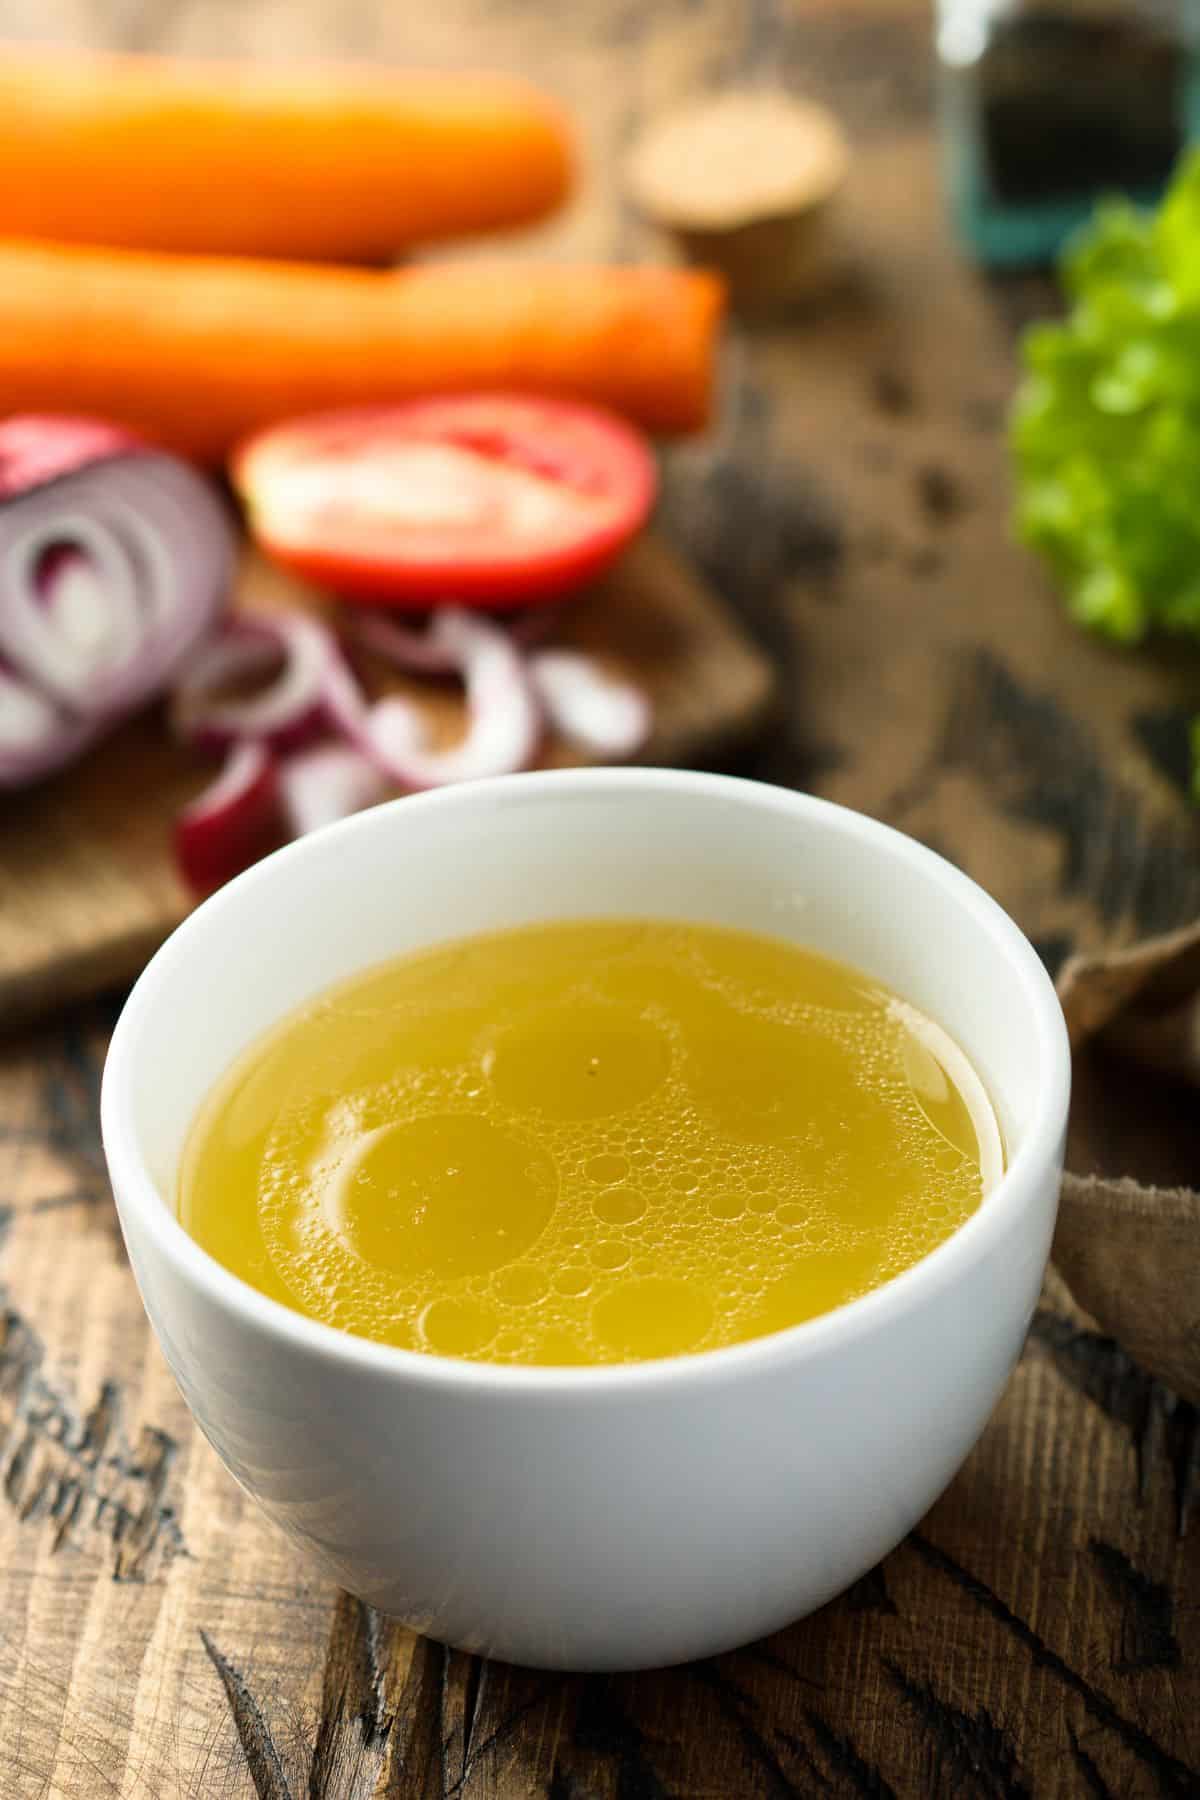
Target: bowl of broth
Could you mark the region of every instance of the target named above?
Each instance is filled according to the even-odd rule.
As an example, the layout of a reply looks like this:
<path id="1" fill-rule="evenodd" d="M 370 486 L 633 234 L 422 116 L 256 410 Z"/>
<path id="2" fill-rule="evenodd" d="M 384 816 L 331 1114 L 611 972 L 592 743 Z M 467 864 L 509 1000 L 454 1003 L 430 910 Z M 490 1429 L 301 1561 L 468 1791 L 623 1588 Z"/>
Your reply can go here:
<path id="1" fill-rule="evenodd" d="M 1054 1223 L 1069 1089 L 1069 1049 L 1055 993 L 1031 946 L 992 900 L 951 865 L 888 827 L 823 801 L 729 778 L 649 770 L 587 770 L 512 777 L 405 799 L 346 820 L 269 857 L 201 906 L 157 953 L 132 992 L 112 1040 L 101 1099 L 105 1148 L 132 1268 L 160 1345 L 195 1419 L 235 1478 L 332 1578 L 368 1602 L 453 1645 L 536 1666 L 590 1670 L 657 1666 L 718 1652 L 777 1629 L 825 1603 L 895 1545 L 941 1492 L 978 1437 L 1020 1349 L 1042 1280 Z"/>

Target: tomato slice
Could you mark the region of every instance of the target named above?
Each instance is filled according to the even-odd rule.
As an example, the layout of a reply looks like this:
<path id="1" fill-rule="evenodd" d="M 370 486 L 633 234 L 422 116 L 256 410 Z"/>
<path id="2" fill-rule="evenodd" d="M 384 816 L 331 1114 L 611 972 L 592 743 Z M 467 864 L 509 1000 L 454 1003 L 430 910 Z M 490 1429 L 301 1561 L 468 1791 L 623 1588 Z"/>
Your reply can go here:
<path id="1" fill-rule="evenodd" d="M 304 417 L 254 435 L 235 452 L 231 474 L 247 510 L 251 530 L 268 554 L 305 577 L 360 601 L 423 609 L 444 600 L 502 609 L 553 599 L 593 579 L 615 559 L 648 518 L 657 490 L 656 466 L 646 440 L 625 422 L 594 408 L 518 395 L 489 392 Z"/>

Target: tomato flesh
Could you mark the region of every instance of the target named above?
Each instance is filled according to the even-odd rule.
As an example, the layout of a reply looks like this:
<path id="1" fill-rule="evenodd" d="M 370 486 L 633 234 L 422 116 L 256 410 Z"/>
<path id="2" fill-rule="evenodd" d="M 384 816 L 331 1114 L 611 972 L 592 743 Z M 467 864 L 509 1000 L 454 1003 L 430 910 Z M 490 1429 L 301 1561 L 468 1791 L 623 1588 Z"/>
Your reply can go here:
<path id="1" fill-rule="evenodd" d="M 507 608 L 557 598 L 596 577 L 618 556 L 649 516 L 657 489 L 656 466 L 646 441 L 626 423 L 596 409 L 515 395 L 466 395 L 397 406 L 317 415 L 260 432 L 238 449 L 231 469 L 255 536 L 271 556 L 307 578 L 360 601 L 425 609 L 444 600 Z"/>

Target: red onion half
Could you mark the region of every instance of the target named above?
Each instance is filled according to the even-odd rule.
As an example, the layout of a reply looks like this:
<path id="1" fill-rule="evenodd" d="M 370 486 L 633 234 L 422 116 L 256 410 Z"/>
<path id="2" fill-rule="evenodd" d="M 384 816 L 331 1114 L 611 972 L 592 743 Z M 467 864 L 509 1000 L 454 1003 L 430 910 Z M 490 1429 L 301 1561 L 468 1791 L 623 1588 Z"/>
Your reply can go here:
<path id="1" fill-rule="evenodd" d="M 0 657 L 0 787 L 26 785 L 78 756 L 97 734 L 93 722 L 69 715 L 44 693 L 14 672 L 11 666 Z"/>
<path id="2" fill-rule="evenodd" d="M 202 477 L 175 458 L 142 447 L 113 428 L 90 420 L 14 418 L 0 424 L 0 786 L 19 786 L 71 760 L 95 737 L 157 694 L 215 622 L 228 596 L 234 565 L 233 526 L 217 494 Z"/>
<path id="3" fill-rule="evenodd" d="M 13 498 L 93 462 L 140 448 L 140 441 L 123 428 L 98 419 L 60 415 L 25 414 L 12 416 L 0 423 L 0 501 Z"/>

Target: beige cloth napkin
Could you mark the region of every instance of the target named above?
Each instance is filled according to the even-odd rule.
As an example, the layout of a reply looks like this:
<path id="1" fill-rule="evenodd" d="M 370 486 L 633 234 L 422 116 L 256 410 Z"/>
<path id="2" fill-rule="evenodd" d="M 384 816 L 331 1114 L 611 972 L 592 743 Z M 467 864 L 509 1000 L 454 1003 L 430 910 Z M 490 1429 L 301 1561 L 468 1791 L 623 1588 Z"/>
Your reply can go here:
<path id="1" fill-rule="evenodd" d="M 1200 1162 L 1191 1167 L 1187 1149 L 1186 1185 L 1147 1185 L 1139 1167 L 1065 1176 L 1052 1259 L 1078 1303 L 1143 1366 L 1191 1402 L 1200 1404 Z M 1172 1140 L 1168 1149 L 1200 1138 L 1200 922 L 1180 931 L 1105 955 L 1073 957 L 1063 968 L 1058 985 L 1079 1073 L 1082 1058 L 1112 1066 L 1119 1079 L 1100 1096 L 1090 1095 L 1091 1108 L 1140 1108 L 1145 1088 L 1135 1088 L 1135 1066 L 1154 1080 L 1156 1129 Z M 1077 1079 L 1075 1105 L 1087 1110 L 1090 1098 Z M 1073 1161 L 1077 1133 L 1073 1131 L 1068 1163 Z M 1131 1086 L 1122 1093 L 1121 1069 Z"/>

